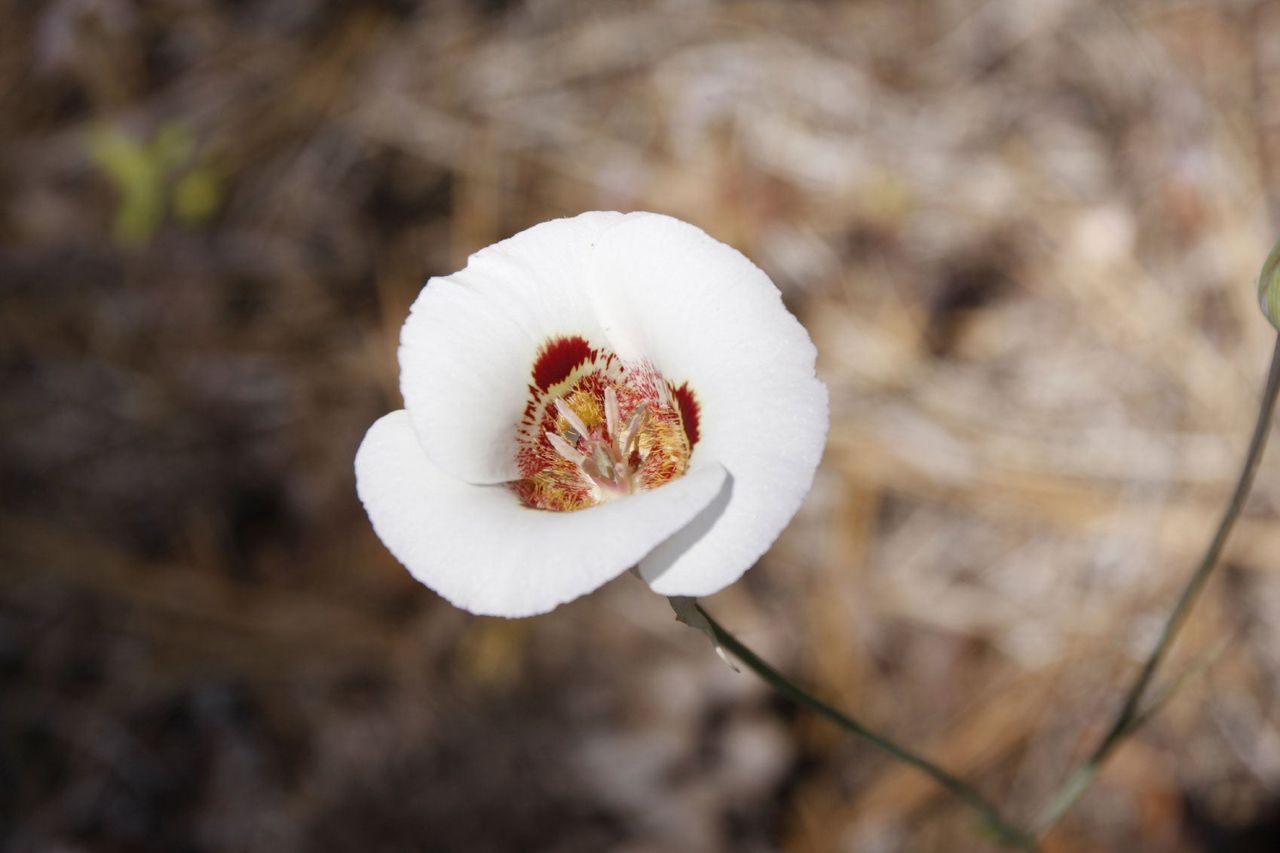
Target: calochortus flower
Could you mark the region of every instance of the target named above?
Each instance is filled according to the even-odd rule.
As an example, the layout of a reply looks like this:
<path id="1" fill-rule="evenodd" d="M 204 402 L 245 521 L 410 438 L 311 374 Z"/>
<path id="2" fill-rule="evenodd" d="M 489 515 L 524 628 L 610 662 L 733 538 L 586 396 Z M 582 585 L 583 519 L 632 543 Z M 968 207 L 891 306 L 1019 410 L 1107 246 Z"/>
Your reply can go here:
<path id="1" fill-rule="evenodd" d="M 595 212 L 538 225 L 474 254 L 463 271 L 428 281 L 403 328 L 399 356 L 405 409 L 382 417 L 369 430 L 355 459 L 358 491 L 379 537 L 416 578 L 461 608 L 480 614 L 516 617 L 546 612 L 605 583 L 634 566 L 654 591 L 669 596 L 706 596 L 734 582 L 761 556 L 798 509 L 812 482 L 827 432 L 827 392 L 814 373 L 815 348 L 766 275 L 741 254 L 686 223 L 656 214 Z"/>

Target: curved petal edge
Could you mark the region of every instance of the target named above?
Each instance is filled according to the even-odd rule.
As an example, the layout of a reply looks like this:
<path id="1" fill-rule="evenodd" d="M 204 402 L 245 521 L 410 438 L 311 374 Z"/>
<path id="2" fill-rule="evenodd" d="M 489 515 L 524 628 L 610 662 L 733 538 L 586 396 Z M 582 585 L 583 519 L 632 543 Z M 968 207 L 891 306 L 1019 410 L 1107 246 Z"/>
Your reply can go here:
<path id="1" fill-rule="evenodd" d="M 355 458 L 357 490 L 379 538 L 414 577 L 458 607 L 480 615 L 520 617 L 543 613 L 593 590 L 640 562 L 657 546 L 696 518 L 723 490 L 727 477 L 721 465 L 707 465 L 659 488 L 575 512 L 551 512 L 523 507 L 507 486 L 471 484 L 457 480 L 434 465 L 421 448 L 407 412 L 402 410 L 381 417 L 367 433 Z"/>

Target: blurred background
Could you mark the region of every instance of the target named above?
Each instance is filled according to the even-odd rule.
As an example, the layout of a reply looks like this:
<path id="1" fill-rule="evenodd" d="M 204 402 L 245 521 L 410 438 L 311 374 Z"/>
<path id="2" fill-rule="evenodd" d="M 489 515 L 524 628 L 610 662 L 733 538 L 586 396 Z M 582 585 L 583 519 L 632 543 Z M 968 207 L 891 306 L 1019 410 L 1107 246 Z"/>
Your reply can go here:
<path id="1" fill-rule="evenodd" d="M 987 849 L 972 817 L 927 781 L 731 671 L 633 577 L 540 618 L 511 622 L 468 616 L 413 582 L 379 544 L 353 494 L 352 455 L 371 421 L 399 405 L 395 350 L 400 323 L 426 277 L 459 269 L 469 253 L 540 220 L 590 209 L 654 209 L 690 220 L 763 265 L 815 339 L 834 408 L 829 448 L 806 507 L 758 568 L 707 606 L 749 644 L 824 695 L 973 780 L 1016 819 L 1028 820 L 1100 734 L 1221 511 L 1249 434 L 1273 333 L 1257 313 L 1253 284 L 1280 214 L 1280 4 L 1263 0 L 987 0 L 820 2 L 349 2 L 318 0 L 0 0 L 0 848 L 13 851 L 943 851 Z M 1280 453 L 1272 453 L 1229 551 L 1165 674 L 1218 649 L 1216 663 L 1115 759 L 1048 843 L 1049 851 L 1276 850 L 1280 840 Z"/>

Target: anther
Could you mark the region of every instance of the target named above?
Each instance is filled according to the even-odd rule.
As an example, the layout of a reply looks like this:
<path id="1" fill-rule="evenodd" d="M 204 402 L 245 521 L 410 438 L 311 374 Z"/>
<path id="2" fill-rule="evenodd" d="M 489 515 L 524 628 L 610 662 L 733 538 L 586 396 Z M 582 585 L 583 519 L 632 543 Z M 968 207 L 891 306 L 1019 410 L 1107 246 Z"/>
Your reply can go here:
<path id="1" fill-rule="evenodd" d="M 589 431 L 579 416 L 562 399 L 557 397 L 554 401 L 554 405 L 558 414 L 566 420 L 569 424 L 580 436 L 585 437 L 589 436 Z"/>
<path id="2" fill-rule="evenodd" d="M 587 458 L 583 453 L 579 451 L 563 438 L 559 435 L 547 430 L 545 434 L 553 449 L 564 459 L 576 465 L 581 465 Z"/>
<path id="3" fill-rule="evenodd" d="M 607 386 L 604 393 L 604 406 L 606 418 L 606 426 L 611 441 L 617 442 L 619 423 L 621 419 L 616 391 L 612 386 Z"/>

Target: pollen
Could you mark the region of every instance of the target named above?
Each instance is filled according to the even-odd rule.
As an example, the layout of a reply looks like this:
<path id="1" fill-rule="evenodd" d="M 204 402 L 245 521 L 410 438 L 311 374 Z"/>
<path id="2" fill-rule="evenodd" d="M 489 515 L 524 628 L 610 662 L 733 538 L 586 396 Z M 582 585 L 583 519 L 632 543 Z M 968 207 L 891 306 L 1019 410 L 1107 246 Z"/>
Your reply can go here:
<path id="1" fill-rule="evenodd" d="M 626 363 L 608 349 L 590 346 L 581 336 L 550 339 L 540 350 L 531 368 L 528 398 L 517 436 L 517 462 L 522 477 L 510 485 L 523 503 L 532 508 L 556 511 L 579 510 L 662 485 L 685 474 L 698 434 L 698 407 L 688 382 L 675 389 L 649 362 Z"/>

